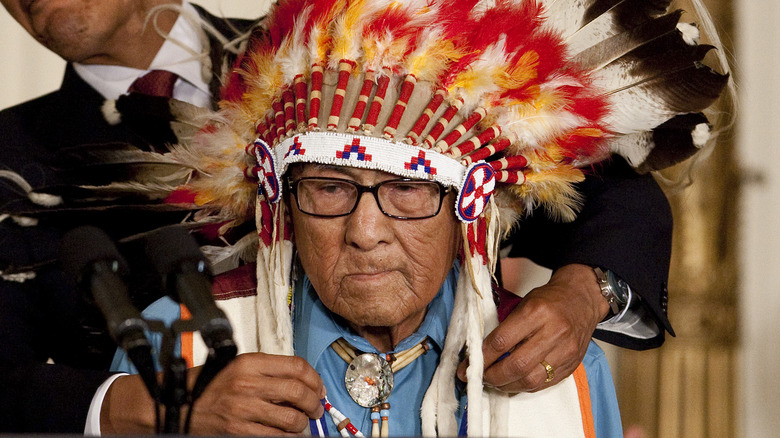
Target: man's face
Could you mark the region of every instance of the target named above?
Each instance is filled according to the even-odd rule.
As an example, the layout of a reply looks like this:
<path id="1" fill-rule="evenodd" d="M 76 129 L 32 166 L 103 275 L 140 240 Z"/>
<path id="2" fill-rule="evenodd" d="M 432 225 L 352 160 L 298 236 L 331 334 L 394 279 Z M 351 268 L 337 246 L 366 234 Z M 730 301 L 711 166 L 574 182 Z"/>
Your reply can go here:
<path id="1" fill-rule="evenodd" d="M 43 45 L 68 61 L 89 62 L 90 59 L 115 49 L 122 39 L 134 32 L 140 34 L 145 13 L 151 5 L 167 2 L 156 0 L 0 0 L 3 5 L 15 20 L 21 24 L 31 35 Z"/>
<path id="2" fill-rule="evenodd" d="M 304 269 L 323 303 L 328 309 L 360 327 L 403 327 L 415 331 L 425 316 L 425 310 L 437 293 L 451 267 L 459 247 L 459 226 L 453 210 L 454 195 L 451 191 L 446 197 L 438 215 L 428 219 L 404 220 L 390 218 L 380 211 L 373 196 L 367 193 L 362 196 L 355 211 L 348 216 L 329 218 L 314 217 L 300 212 L 294 199 L 290 200 L 296 246 Z M 399 177 L 384 172 L 354 168 L 305 165 L 293 173 L 294 179 L 305 177 L 328 177 L 349 179 L 368 186 Z"/>

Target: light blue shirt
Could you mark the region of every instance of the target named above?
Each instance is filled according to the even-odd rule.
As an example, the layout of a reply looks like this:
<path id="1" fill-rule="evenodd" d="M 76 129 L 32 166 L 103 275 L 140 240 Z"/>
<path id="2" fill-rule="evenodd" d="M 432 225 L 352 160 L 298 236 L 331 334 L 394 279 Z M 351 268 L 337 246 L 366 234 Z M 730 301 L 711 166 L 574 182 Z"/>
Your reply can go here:
<path id="1" fill-rule="evenodd" d="M 348 364 L 329 345 L 342 337 L 357 350 L 366 353 L 381 353 L 366 340 L 351 330 L 341 318 L 331 313 L 318 298 L 308 279 L 305 275 L 295 293 L 293 317 L 295 354 L 306 359 L 322 377 L 331 404 L 349 418 L 364 435 L 369 436 L 371 432 L 371 409 L 358 405 L 346 391 L 344 379 Z M 458 271 L 457 267 L 450 272 L 441 288 L 428 307 L 424 321 L 416 332 L 399 343 L 390 353 L 397 353 L 409 349 L 428 337 L 430 350 L 394 374 L 394 387 L 387 401 L 391 405 L 389 418 L 390 434 L 396 436 L 419 436 L 421 432 L 420 410 L 423 398 L 438 364 L 454 303 L 454 295 Z M 330 416 L 326 414 L 327 429 L 331 436 L 340 436 Z M 462 416 L 462 405 L 456 414 L 459 420 Z"/>

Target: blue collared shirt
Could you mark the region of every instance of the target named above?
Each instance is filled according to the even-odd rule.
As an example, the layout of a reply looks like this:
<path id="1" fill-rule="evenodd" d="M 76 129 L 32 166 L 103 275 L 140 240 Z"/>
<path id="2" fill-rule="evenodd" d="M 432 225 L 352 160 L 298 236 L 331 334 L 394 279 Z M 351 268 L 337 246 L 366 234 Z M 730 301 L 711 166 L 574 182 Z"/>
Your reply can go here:
<path id="1" fill-rule="evenodd" d="M 348 364 L 329 346 L 338 339 L 343 338 L 358 350 L 368 353 L 381 353 L 366 340 L 351 330 L 341 318 L 331 313 L 319 299 L 306 276 L 299 283 L 295 294 L 293 317 L 295 354 L 306 359 L 322 377 L 331 404 L 349 418 L 364 435 L 369 436 L 371 431 L 371 410 L 357 404 L 346 391 L 344 379 Z M 423 323 L 416 332 L 399 343 L 390 353 L 400 352 L 412 347 L 428 336 L 430 350 L 394 374 L 394 388 L 387 400 L 391 407 L 389 419 L 390 433 L 395 436 L 419 436 L 421 432 L 420 410 L 423 398 L 438 364 L 454 303 L 455 287 L 459 268 L 455 267 L 451 271 L 437 294 L 429 305 Z M 325 417 L 330 435 L 339 436 L 336 426 L 326 413 Z M 462 411 L 458 410 L 456 418 L 462 418 Z"/>
<path id="2" fill-rule="evenodd" d="M 358 336 L 337 316 L 332 315 L 321 303 L 307 278 L 297 283 L 293 305 L 295 355 L 303 357 L 318 371 L 324 382 L 330 402 L 349 418 L 364 435 L 370 435 L 371 427 L 370 409 L 362 407 L 353 401 L 346 391 L 344 381 L 347 364 L 329 345 L 341 336 L 357 349 L 366 352 L 378 352 L 366 340 Z M 427 336 L 431 350 L 394 374 L 395 386 L 388 400 L 391 405 L 390 416 L 390 433 L 394 436 L 419 436 L 421 432 L 420 411 L 422 400 L 438 364 L 453 307 L 458 268 L 454 267 L 428 308 L 425 319 L 417 332 L 401 342 L 392 352 L 399 352 L 414 346 Z M 597 438 L 623 436 L 618 405 L 608 364 L 603 352 L 592 340 L 583 361 L 586 371 Z M 143 312 L 145 318 L 163 321 L 167 325 L 180 317 L 178 304 L 166 297 L 157 301 Z M 117 350 L 111 369 L 135 373 L 134 368 L 123 351 Z M 463 385 L 455 385 L 460 404 L 456 414 L 461 434 L 465 434 L 462 423 L 466 398 Z M 155 352 L 160 352 L 161 336 L 155 332 L 150 339 Z M 325 414 L 324 418 L 330 435 L 339 435 L 329 415 Z M 180 355 L 178 341 L 173 355 Z"/>

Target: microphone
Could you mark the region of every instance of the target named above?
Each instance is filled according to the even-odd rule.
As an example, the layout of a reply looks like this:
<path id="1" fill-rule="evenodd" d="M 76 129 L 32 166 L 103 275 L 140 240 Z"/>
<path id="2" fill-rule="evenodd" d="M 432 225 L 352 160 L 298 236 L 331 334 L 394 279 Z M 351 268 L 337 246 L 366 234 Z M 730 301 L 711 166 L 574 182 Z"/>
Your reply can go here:
<path id="1" fill-rule="evenodd" d="M 59 253 L 60 260 L 66 276 L 76 285 L 81 286 L 90 292 L 88 296 L 97 306 L 106 320 L 110 335 L 121 348 L 127 351 L 137 347 L 150 347 L 144 332 L 149 327 L 142 318 L 140 313 L 129 300 L 127 286 L 121 277 L 128 273 L 128 266 L 111 240 L 101 229 L 90 226 L 83 226 L 72 230 L 65 234 L 62 240 Z"/>
<path id="2" fill-rule="evenodd" d="M 146 251 L 155 268 L 165 280 L 169 295 L 176 301 L 185 305 L 192 315 L 193 320 L 200 331 L 203 339 L 210 351 L 235 348 L 232 328 L 224 312 L 216 306 L 211 291 L 212 286 L 208 264 L 195 239 L 185 230 L 179 227 L 169 227 L 161 229 L 150 235 L 146 242 Z"/>
<path id="3" fill-rule="evenodd" d="M 92 226 L 84 226 L 73 229 L 64 235 L 59 250 L 60 261 L 66 275 L 74 285 L 80 286 L 89 291 L 87 298 L 96 304 L 106 320 L 109 332 L 118 346 L 127 352 L 128 356 L 137 369 L 149 392 L 156 401 L 159 397 L 159 391 L 150 344 L 145 334 L 149 328 L 147 323 L 129 299 L 127 287 L 122 278 L 128 271 L 127 265 L 108 235 L 100 229 Z"/>
<path id="4" fill-rule="evenodd" d="M 212 379 L 230 362 L 234 359 L 237 353 L 237 347 L 234 341 L 232 328 L 224 312 L 216 306 L 211 291 L 211 282 L 206 260 L 194 238 L 184 229 L 177 227 L 169 227 L 158 230 L 148 238 L 146 247 L 147 253 L 156 269 L 166 281 L 169 295 L 175 300 L 186 305 L 191 314 L 195 326 L 200 327 L 201 336 L 209 351 L 208 356 L 193 386 L 190 396 L 191 403 L 198 399 Z M 185 423 L 185 433 L 188 433 L 193 409 L 189 409 Z"/>

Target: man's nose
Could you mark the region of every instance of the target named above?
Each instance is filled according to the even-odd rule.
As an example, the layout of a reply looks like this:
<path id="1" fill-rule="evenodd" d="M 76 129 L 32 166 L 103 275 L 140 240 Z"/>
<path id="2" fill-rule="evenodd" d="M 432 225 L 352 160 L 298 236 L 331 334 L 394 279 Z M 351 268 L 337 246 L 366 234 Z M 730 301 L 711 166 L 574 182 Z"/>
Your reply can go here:
<path id="1" fill-rule="evenodd" d="M 392 222 L 394 219 L 387 216 L 380 209 L 376 199 L 371 193 L 363 192 L 358 200 L 358 204 L 353 212 L 348 218 L 345 236 L 347 243 L 352 246 L 365 250 L 369 250 L 383 243 L 388 243 L 392 241 L 393 235 Z"/>

